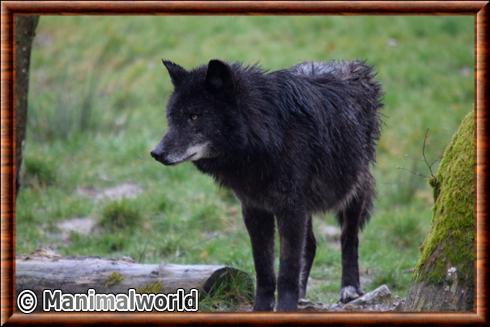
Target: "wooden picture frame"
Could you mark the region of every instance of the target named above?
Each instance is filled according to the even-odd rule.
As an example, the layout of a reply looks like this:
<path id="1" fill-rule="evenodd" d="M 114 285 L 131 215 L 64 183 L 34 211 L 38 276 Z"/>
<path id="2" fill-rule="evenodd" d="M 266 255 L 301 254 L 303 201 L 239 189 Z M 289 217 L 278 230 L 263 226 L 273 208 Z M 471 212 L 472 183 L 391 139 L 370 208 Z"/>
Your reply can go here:
<path id="1" fill-rule="evenodd" d="M 180 324 L 190 323 L 229 324 L 299 324 L 342 323 L 351 325 L 365 323 L 424 323 L 457 324 L 464 323 L 487 324 L 487 306 L 486 283 L 488 259 L 487 255 L 487 203 L 484 190 L 487 186 L 488 126 L 488 33 L 489 1 L 222 1 L 169 1 L 165 2 L 141 1 L 2 1 L 1 6 L 1 214 L 1 324 L 49 324 L 54 323 L 77 324 L 88 323 L 119 324 L 123 323 Z M 475 19 L 475 92 L 477 164 L 476 168 L 477 266 L 475 311 L 467 313 L 345 313 L 202 313 L 42 313 L 24 314 L 15 311 L 15 130 L 13 87 L 15 78 L 14 65 L 14 15 L 87 15 L 292 15 L 371 15 L 473 15 Z"/>

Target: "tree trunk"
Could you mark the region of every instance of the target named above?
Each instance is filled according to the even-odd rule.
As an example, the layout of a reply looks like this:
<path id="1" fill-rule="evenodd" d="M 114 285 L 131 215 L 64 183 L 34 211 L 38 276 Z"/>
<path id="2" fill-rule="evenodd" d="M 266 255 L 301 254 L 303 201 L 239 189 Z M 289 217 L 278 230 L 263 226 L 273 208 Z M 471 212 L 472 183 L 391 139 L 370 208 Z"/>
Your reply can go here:
<path id="1" fill-rule="evenodd" d="M 28 104 L 29 70 L 32 43 L 35 35 L 35 30 L 39 20 L 39 16 L 27 16 L 17 15 L 15 22 L 15 87 L 14 92 L 15 104 L 16 138 L 15 142 L 16 152 L 16 192 L 18 192 L 20 185 L 19 175 L 22 162 L 22 151 L 26 133 L 27 112 Z"/>
<path id="2" fill-rule="evenodd" d="M 465 117 L 450 144 L 445 151 L 437 172 L 430 182 L 434 192 L 434 205 L 432 223 L 432 227 L 423 244 L 421 256 L 415 269 L 414 281 L 409 291 L 404 310 L 411 311 L 473 311 L 474 284 L 475 250 L 475 215 L 474 211 L 475 185 L 475 144 L 474 140 L 475 134 L 474 114 L 470 113 Z"/>
<path id="3" fill-rule="evenodd" d="M 253 293 L 253 282 L 249 275 L 242 271 L 222 265 L 187 265 L 165 264 L 143 264 L 135 263 L 130 259 L 107 259 L 96 257 L 62 257 L 56 254 L 43 253 L 16 258 L 16 293 L 20 294 L 24 290 L 33 290 L 38 299 L 42 299 L 42 292 L 47 289 L 51 290 L 60 289 L 63 293 L 74 294 L 87 294 L 88 289 L 94 289 L 96 293 L 128 294 L 128 290 L 132 288 L 138 293 L 172 293 L 181 288 L 187 291 L 193 288 L 198 289 L 201 295 L 212 294 L 216 290 L 228 290 L 228 295 L 246 298 Z M 41 303 L 38 303 L 37 311 L 41 309 Z"/>

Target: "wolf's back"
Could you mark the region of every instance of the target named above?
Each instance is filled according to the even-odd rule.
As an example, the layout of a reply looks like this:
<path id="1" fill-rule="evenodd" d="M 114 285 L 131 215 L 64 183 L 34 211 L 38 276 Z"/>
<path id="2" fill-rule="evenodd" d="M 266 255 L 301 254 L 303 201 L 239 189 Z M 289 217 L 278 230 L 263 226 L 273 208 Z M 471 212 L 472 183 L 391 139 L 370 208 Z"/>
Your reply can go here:
<path id="1" fill-rule="evenodd" d="M 293 66 L 288 70 L 292 73 L 299 76 L 306 76 L 320 79 L 331 80 L 332 78 L 342 82 L 342 93 L 347 92 L 363 109 L 365 123 L 369 125 L 369 138 L 374 141 L 378 139 L 380 133 L 379 129 L 380 121 L 379 109 L 383 106 L 382 101 L 383 92 L 380 84 L 375 78 L 376 75 L 371 66 L 362 61 L 358 60 L 349 61 L 343 60 L 332 60 L 334 61 L 316 62 L 304 62 Z M 374 159 L 374 149 L 371 151 Z"/>
<path id="2" fill-rule="evenodd" d="M 330 75 L 349 83 L 357 84 L 356 87 L 362 86 L 362 91 L 369 93 L 370 97 L 378 102 L 373 109 L 377 109 L 382 106 L 381 102 L 382 92 L 381 86 L 375 78 L 375 74 L 372 67 L 364 62 L 359 60 L 348 61 L 344 60 L 332 60 L 334 61 L 318 62 L 304 62 L 293 66 L 289 69 L 293 74 L 314 77 L 322 77 L 322 75 Z"/>

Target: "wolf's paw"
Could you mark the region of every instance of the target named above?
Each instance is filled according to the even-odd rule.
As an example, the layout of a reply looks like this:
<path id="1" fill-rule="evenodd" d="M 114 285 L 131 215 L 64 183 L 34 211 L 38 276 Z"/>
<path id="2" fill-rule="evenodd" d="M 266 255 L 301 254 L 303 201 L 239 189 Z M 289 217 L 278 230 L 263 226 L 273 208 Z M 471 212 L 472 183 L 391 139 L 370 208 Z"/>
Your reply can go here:
<path id="1" fill-rule="evenodd" d="M 253 311 L 273 311 L 275 303 L 275 301 L 274 297 L 270 298 L 264 297 L 259 297 L 255 299 L 255 303 L 253 309 Z"/>
<path id="2" fill-rule="evenodd" d="M 260 303 L 262 304 L 255 304 L 253 308 L 253 311 L 273 311 L 274 307 L 274 304 Z"/>
<path id="3" fill-rule="evenodd" d="M 363 295 L 363 292 L 359 289 L 353 286 L 346 286 L 341 289 L 340 293 L 340 297 L 339 301 L 343 303 L 347 303 Z"/>

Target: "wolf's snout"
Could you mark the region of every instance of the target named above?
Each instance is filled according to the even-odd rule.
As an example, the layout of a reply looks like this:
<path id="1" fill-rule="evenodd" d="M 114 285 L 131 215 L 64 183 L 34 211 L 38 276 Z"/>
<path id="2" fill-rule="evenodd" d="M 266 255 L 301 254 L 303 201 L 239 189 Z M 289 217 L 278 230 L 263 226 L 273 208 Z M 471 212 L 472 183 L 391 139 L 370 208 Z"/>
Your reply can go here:
<path id="1" fill-rule="evenodd" d="M 170 163 L 167 159 L 167 155 L 165 152 L 158 148 L 154 148 L 150 153 L 151 156 L 156 160 L 166 165 L 170 164 Z"/>
<path id="2" fill-rule="evenodd" d="M 150 153 L 153 158 L 158 161 L 161 159 L 162 155 L 161 153 L 156 151 L 157 150 L 152 150 Z"/>

